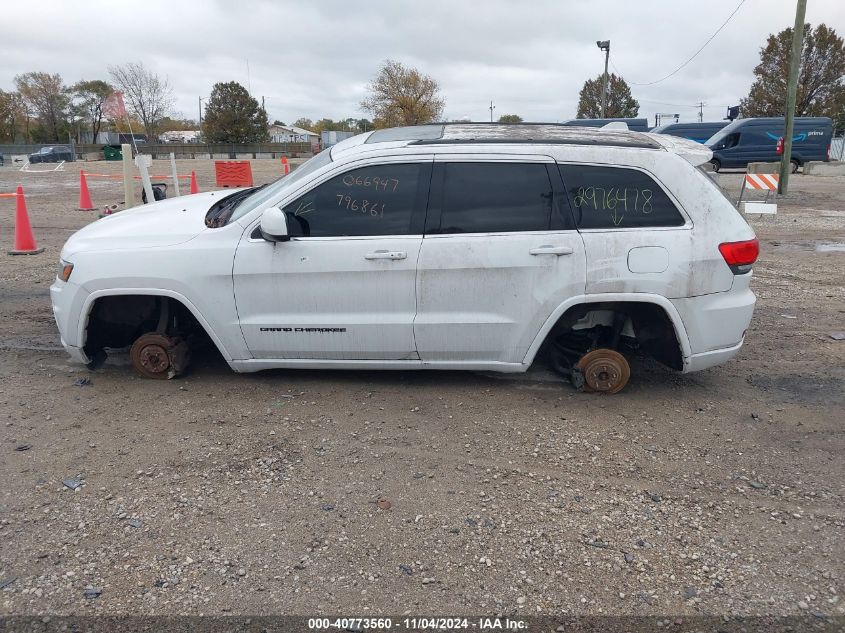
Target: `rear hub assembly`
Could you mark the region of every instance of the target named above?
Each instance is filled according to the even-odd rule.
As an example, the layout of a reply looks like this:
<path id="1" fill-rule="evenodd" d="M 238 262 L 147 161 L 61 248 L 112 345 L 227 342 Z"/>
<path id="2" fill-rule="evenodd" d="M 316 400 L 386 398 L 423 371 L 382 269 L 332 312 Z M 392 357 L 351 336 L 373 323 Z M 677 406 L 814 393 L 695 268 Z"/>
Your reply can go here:
<path id="1" fill-rule="evenodd" d="M 630 377 L 630 367 L 623 355 L 613 350 L 602 348 L 587 353 L 579 360 L 576 366 L 583 376 L 585 391 L 601 392 L 611 394 L 621 391 L 627 383 Z"/>
<path id="2" fill-rule="evenodd" d="M 183 372 L 189 363 L 189 349 L 186 343 L 177 337 L 170 337 L 156 333 L 148 333 L 139 337 L 133 344 L 130 350 L 130 357 L 133 367 L 142 375 L 148 378 L 159 379 L 169 379 Z"/>

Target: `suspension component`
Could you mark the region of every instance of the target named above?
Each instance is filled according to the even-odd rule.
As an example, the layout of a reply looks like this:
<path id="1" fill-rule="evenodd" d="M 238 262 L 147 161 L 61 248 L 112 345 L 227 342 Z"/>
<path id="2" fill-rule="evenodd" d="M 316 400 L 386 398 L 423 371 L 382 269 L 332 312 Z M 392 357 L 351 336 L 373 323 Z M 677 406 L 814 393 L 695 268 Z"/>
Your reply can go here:
<path id="1" fill-rule="evenodd" d="M 576 363 L 576 368 L 583 378 L 583 390 L 611 394 L 621 391 L 627 383 L 630 377 L 630 366 L 623 355 L 611 349 L 602 348 L 589 351 Z"/>
<path id="2" fill-rule="evenodd" d="M 130 357 L 133 367 L 144 377 L 155 379 L 169 379 L 184 372 L 190 361 L 190 349 L 186 342 L 180 338 L 167 336 L 159 333 L 147 333 L 139 337 L 133 344 L 130 350 Z"/>

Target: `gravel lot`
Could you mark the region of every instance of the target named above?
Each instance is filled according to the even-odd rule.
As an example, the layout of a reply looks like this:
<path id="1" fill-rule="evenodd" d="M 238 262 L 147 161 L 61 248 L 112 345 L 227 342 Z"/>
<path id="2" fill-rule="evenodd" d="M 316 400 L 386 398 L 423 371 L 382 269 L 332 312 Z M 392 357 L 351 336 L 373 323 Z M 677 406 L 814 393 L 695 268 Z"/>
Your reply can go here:
<path id="1" fill-rule="evenodd" d="M 611 397 L 580 394 L 541 367 L 519 376 L 448 372 L 358 372 L 274 371 L 237 376 L 216 356 L 202 357 L 185 378 L 163 382 L 142 380 L 120 358 L 94 373 L 71 363 L 59 346 L 48 295 L 61 245 L 72 232 L 96 218 L 96 212 L 78 212 L 78 164 L 53 174 L 24 174 L 7 165 L 0 170 L 0 192 L 23 183 L 41 255 L 2 258 L 0 292 L 0 615 L 185 614 L 423 614 L 740 616 L 810 614 L 820 618 L 845 615 L 845 505 L 845 432 L 845 343 L 829 336 L 845 327 L 845 178 L 794 177 L 776 218 L 753 220 L 763 249 L 752 284 L 760 302 L 740 357 L 721 367 L 684 377 L 653 363 L 636 360 L 627 390 Z M 120 181 L 92 180 L 89 187 L 97 207 L 122 200 Z M 0 241 L 5 252 L 12 244 L 13 200 L 0 200 Z M 202 191 L 212 186 L 212 161 L 185 161 L 179 171 L 197 170 Z M 279 175 L 278 161 L 252 161 L 257 184 Z M 722 174 L 723 185 L 737 193 L 741 175 Z M 85 169 L 118 173 L 120 164 L 95 163 Z"/>

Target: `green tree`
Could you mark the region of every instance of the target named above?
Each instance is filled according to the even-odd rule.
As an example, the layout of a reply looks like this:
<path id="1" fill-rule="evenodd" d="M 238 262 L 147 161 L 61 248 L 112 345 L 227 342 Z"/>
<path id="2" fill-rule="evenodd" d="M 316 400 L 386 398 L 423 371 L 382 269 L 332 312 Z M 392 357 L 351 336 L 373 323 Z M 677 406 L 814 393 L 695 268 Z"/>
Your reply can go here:
<path id="1" fill-rule="evenodd" d="M 795 116 L 822 116 L 837 117 L 845 108 L 845 44 L 835 31 L 821 23 L 814 29 L 806 23 L 800 63 Z M 785 116 L 787 86 L 793 31 L 790 27 L 780 32 L 769 36 L 766 45 L 760 51 L 761 62 L 754 70 L 755 79 L 746 98 L 739 102 L 742 117 Z"/>
<path id="2" fill-rule="evenodd" d="M 286 124 L 282 121 L 277 119 L 273 121 L 272 125 L 286 127 Z"/>
<path id="3" fill-rule="evenodd" d="M 308 118 L 298 118 L 293 124 L 293 126 L 313 131 L 313 125 L 314 125 L 312 120 Z"/>
<path id="4" fill-rule="evenodd" d="M 14 143 L 21 137 L 27 140 L 28 120 L 27 113 L 20 95 L 16 92 L 7 92 L 0 89 L 0 142 Z"/>
<path id="5" fill-rule="evenodd" d="M 639 102 L 633 98 L 630 88 L 623 78 L 611 73 L 608 82 L 607 105 L 604 118 L 633 118 L 637 116 L 639 111 Z M 579 101 L 576 118 L 601 118 L 602 86 L 605 75 L 601 74 L 597 78 L 587 80 L 579 93 Z"/>
<path id="6" fill-rule="evenodd" d="M 114 93 L 114 87 L 102 80 L 83 80 L 76 83 L 72 88 L 72 92 L 76 100 L 75 107 L 81 117 L 89 122 L 92 135 L 92 142 L 96 143 L 97 136 L 100 131 L 105 116 L 103 109 L 105 102 Z"/>
<path id="7" fill-rule="evenodd" d="M 33 137 L 39 140 L 50 141 L 59 141 L 61 136 L 66 131 L 70 105 L 70 98 L 67 90 L 60 75 L 41 72 L 29 72 L 16 76 L 14 80 L 18 91 L 27 110 L 40 123 L 40 129 L 32 130 Z"/>
<path id="8" fill-rule="evenodd" d="M 242 85 L 236 82 L 220 83 L 214 84 L 208 100 L 203 123 L 203 135 L 210 143 L 250 143 L 266 141 L 269 137 L 267 113 Z"/>
<path id="9" fill-rule="evenodd" d="M 519 115 L 513 114 L 506 114 L 499 117 L 498 121 L 499 123 L 512 124 L 522 123 L 523 119 Z"/>
<path id="10" fill-rule="evenodd" d="M 423 74 L 414 68 L 407 68 L 397 61 L 388 59 L 383 64 L 372 83 L 368 86 L 369 94 L 361 103 L 361 108 L 374 116 L 373 125 L 377 128 L 424 124 L 441 119 L 446 101 L 441 97 L 438 83 L 431 77 Z"/>

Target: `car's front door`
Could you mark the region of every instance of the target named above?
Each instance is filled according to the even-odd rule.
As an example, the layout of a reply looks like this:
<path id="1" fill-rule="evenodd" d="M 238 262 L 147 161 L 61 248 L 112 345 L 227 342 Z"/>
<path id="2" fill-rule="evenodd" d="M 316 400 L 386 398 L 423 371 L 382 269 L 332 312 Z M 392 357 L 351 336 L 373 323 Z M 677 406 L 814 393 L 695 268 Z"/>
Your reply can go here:
<path id="1" fill-rule="evenodd" d="M 265 242 L 255 230 L 247 231 L 239 244 L 234 263 L 234 285 L 239 320 L 247 344 L 254 358 L 267 359 L 393 360 L 417 358 L 412 326 L 416 310 L 415 284 L 416 264 L 422 239 L 425 206 L 431 174 L 431 157 L 390 161 L 334 172 L 319 184 L 283 207 L 291 236 L 290 242 Z"/>
<path id="2" fill-rule="evenodd" d="M 414 330 L 421 361 L 435 362 L 521 363 L 533 340 L 552 311 L 568 299 L 585 293 L 585 253 L 581 235 L 576 231 L 554 162 L 546 156 L 476 155 L 438 157 L 434 170 L 426 231 L 420 255 L 417 279 L 418 310 Z"/>

